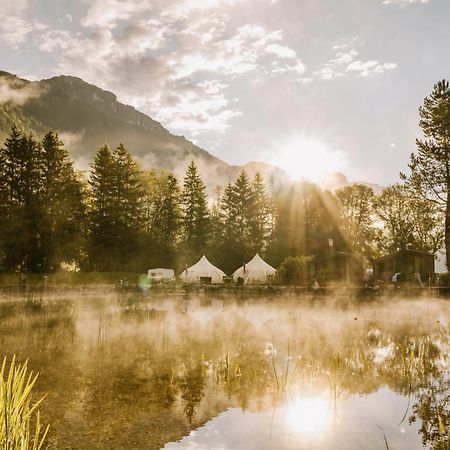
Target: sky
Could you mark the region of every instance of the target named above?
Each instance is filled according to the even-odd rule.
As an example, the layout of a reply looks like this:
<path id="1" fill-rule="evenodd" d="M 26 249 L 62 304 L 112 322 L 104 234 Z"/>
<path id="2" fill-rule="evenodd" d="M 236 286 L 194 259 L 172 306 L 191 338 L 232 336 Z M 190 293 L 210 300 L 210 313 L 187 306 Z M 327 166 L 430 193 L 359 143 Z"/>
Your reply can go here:
<path id="1" fill-rule="evenodd" d="M 211 153 L 234 165 L 257 160 L 276 164 L 294 176 L 316 178 L 324 172 L 342 171 L 353 181 L 362 180 L 386 185 L 398 181 L 400 171 L 407 171 L 408 156 L 415 150 L 415 139 L 420 136 L 418 108 L 437 81 L 450 76 L 450 0 L 68 0 L 0 0 L 0 68 L 29 79 L 40 79 L 62 74 L 78 76 L 88 82 L 115 93 L 120 101 L 130 104 L 159 121 L 171 132 L 183 135 Z"/>

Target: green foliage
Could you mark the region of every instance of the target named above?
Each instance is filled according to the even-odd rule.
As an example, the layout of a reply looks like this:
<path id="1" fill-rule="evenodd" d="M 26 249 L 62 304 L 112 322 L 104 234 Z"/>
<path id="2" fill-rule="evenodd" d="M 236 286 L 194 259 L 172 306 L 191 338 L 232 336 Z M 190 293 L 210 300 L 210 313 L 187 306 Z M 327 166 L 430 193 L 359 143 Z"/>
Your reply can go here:
<path id="1" fill-rule="evenodd" d="M 39 412 L 37 409 L 44 399 L 32 404 L 31 400 L 32 391 L 38 376 L 28 372 L 27 363 L 20 365 L 16 364 L 14 357 L 7 371 L 6 364 L 6 357 L 0 369 L 0 448 L 7 450 L 40 450 L 43 446 L 49 427 L 42 429 Z"/>
<path id="2" fill-rule="evenodd" d="M 41 142 L 37 142 L 33 136 L 24 136 L 17 127 L 13 126 L 10 134 L 0 152 L 0 192 L 2 215 L 1 219 L 3 268 L 7 270 L 20 269 L 37 272 L 53 270 L 63 261 L 76 258 L 81 246 L 80 238 L 83 219 L 83 202 L 82 185 L 73 168 L 73 164 L 68 153 L 62 146 L 56 133 L 50 132 L 46 134 Z"/>
<path id="3" fill-rule="evenodd" d="M 338 250 L 347 250 L 348 246 L 340 231 L 338 214 L 336 204 L 331 193 L 320 190 L 316 185 L 304 181 L 286 184 L 275 195 L 276 212 L 276 219 L 273 234 L 273 239 L 267 253 L 272 261 L 278 265 L 288 256 L 306 256 L 314 254 L 320 256 L 329 253 L 329 239 L 333 240 L 334 247 Z"/>
<path id="4" fill-rule="evenodd" d="M 180 198 L 181 192 L 178 180 L 174 175 L 169 172 L 163 172 L 159 174 L 152 170 L 143 173 L 144 196 L 143 201 L 144 223 L 144 227 L 142 239 L 143 244 L 147 250 L 146 256 L 143 256 L 143 262 L 148 267 L 157 265 L 161 265 L 165 267 L 177 267 L 178 263 L 178 251 L 181 229 L 181 213 Z"/>
<path id="5" fill-rule="evenodd" d="M 374 226 L 374 213 L 373 206 L 375 197 L 372 189 L 366 186 L 358 184 L 340 188 L 335 194 L 337 202 L 340 219 L 340 225 L 344 238 L 348 244 L 349 248 L 356 253 L 369 259 L 373 257 L 375 250 L 373 246 L 376 234 L 376 230 Z"/>
<path id="6" fill-rule="evenodd" d="M 390 253 L 401 250 L 414 249 L 435 254 L 441 248 L 443 237 L 442 217 L 436 204 L 420 197 L 416 197 L 408 186 L 394 185 L 385 189 L 376 199 L 374 203 L 375 212 L 381 224 L 378 243 L 382 251 Z"/>
<path id="7" fill-rule="evenodd" d="M 143 197 L 143 190 L 141 174 L 136 163 L 124 146 L 120 144 L 113 152 L 106 146 L 100 148 L 95 157 L 89 182 L 90 186 L 89 217 L 89 244 L 90 266 L 95 269 L 101 271 L 108 270 L 129 269 L 131 264 L 131 257 L 138 247 L 142 215 L 141 201 Z"/>
<path id="8" fill-rule="evenodd" d="M 279 281 L 283 284 L 305 285 L 311 283 L 311 269 L 312 257 L 301 256 L 293 257 L 289 256 L 283 261 L 279 267 L 277 272 Z"/>
<path id="9" fill-rule="evenodd" d="M 447 264 L 450 268 L 450 194 L 450 139 L 450 86 L 448 81 L 442 80 L 435 84 L 429 97 L 425 97 L 423 105 L 419 108 L 420 120 L 419 124 L 423 131 L 425 139 L 416 139 L 417 153 L 411 155 L 409 166 L 411 172 L 408 177 L 402 173 L 402 178 L 406 180 L 407 185 L 417 196 L 432 202 L 442 209 L 442 215 L 445 220 L 445 243 Z"/>
<path id="10" fill-rule="evenodd" d="M 198 171 L 197 166 L 193 160 L 188 167 L 184 181 L 181 197 L 181 206 L 182 212 L 181 216 L 182 228 L 182 246 L 184 250 L 186 259 L 189 262 L 201 256 L 207 249 L 210 231 L 210 222 L 208 205 L 207 200 L 206 188 Z"/>

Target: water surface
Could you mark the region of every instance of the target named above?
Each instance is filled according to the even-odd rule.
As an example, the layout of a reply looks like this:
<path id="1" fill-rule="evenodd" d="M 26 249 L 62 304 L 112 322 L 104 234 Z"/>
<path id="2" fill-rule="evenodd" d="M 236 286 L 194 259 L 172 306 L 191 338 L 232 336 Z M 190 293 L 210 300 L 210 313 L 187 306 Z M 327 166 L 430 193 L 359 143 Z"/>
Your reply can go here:
<path id="1" fill-rule="evenodd" d="M 409 449 L 448 449 L 450 420 L 449 389 L 449 328 L 450 308 L 446 302 L 438 300 L 382 301 L 376 303 L 350 304 L 345 298 L 311 301 L 301 298 L 263 298 L 253 299 L 144 295 L 113 294 L 75 296 L 71 294 L 41 298 L 7 299 L 0 302 L 0 354 L 28 361 L 30 368 L 40 373 L 35 395 L 47 394 L 42 410 L 43 421 L 51 424 L 49 445 L 53 449 L 231 449 L 311 449 Z"/>

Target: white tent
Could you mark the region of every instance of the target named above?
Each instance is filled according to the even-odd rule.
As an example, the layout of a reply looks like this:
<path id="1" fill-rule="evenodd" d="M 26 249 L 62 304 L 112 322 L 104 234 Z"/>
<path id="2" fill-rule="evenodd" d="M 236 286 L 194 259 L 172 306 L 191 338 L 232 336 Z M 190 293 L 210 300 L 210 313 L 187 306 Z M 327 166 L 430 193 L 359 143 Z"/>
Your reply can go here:
<path id="1" fill-rule="evenodd" d="M 219 284 L 223 283 L 223 279 L 226 275 L 223 271 L 216 267 L 207 260 L 206 256 L 202 256 L 202 257 L 197 263 L 183 271 L 180 275 L 181 280 L 185 283 L 192 284 L 198 283 L 211 284 Z"/>
<path id="2" fill-rule="evenodd" d="M 262 259 L 257 253 L 252 260 L 243 266 L 236 270 L 233 274 L 233 280 L 236 281 L 240 278 L 242 278 L 246 284 L 259 283 L 264 283 L 268 281 L 268 277 L 275 274 L 276 270 Z"/>

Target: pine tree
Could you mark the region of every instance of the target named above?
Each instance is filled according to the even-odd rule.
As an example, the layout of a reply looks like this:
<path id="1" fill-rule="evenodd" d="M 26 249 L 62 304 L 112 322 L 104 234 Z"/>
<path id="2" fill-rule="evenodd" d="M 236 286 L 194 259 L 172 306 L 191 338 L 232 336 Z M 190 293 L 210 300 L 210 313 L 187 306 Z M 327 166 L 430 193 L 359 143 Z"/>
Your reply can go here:
<path id="1" fill-rule="evenodd" d="M 0 182 L 3 200 L 3 229 L 4 233 L 3 250 L 3 261 L 5 269 L 11 271 L 15 270 L 19 267 L 24 270 L 40 271 L 41 251 L 40 246 L 39 225 L 41 221 L 41 212 L 39 198 L 39 193 L 41 188 L 40 165 L 39 160 L 40 146 L 32 136 L 24 136 L 17 127 L 13 125 L 10 135 L 6 140 L 4 146 L 0 151 L 1 166 L 0 171 Z"/>
<path id="2" fill-rule="evenodd" d="M 40 162 L 41 180 L 40 204 L 43 210 L 41 230 L 40 230 L 42 254 L 43 258 L 42 267 L 44 271 L 55 270 L 62 261 L 79 261 L 82 244 L 84 215 L 83 192 L 83 185 L 75 171 L 69 153 L 63 148 L 63 144 L 56 133 L 49 131 L 44 137 L 41 144 Z"/>
<path id="3" fill-rule="evenodd" d="M 90 181 L 91 189 L 90 222 L 90 257 L 93 267 L 99 270 L 137 270 L 133 265 L 137 259 L 135 253 L 138 247 L 142 213 L 141 202 L 143 195 L 142 181 L 141 174 L 136 163 L 124 146 L 121 143 L 113 153 L 106 145 L 100 148 L 94 160 Z"/>
<path id="4" fill-rule="evenodd" d="M 402 174 L 402 178 L 407 181 L 407 186 L 412 189 L 415 194 L 435 203 L 441 207 L 445 218 L 445 242 L 447 267 L 450 268 L 450 86 L 447 79 L 436 83 L 430 96 L 425 98 L 423 105 L 419 108 L 420 120 L 419 124 L 423 131 L 425 140 L 416 139 L 417 153 L 411 155 L 409 167 L 412 173 L 407 177 Z"/>
<path id="5" fill-rule="evenodd" d="M 192 161 L 187 170 L 184 180 L 183 188 L 181 196 L 182 214 L 183 246 L 185 250 L 185 254 L 188 262 L 201 256 L 207 249 L 210 231 L 210 224 L 207 200 L 206 188 L 199 174 L 196 164 Z"/>
<path id="6" fill-rule="evenodd" d="M 177 264 L 177 248 L 180 232 L 180 221 L 181 217 L 180 202 L 180 187 L 177 179 L 172 173 L 164 173 L 159 178 L 159 189 L 153 201 L 153 212 L 151 220 L 151 244 L 155 251 L 154 252 L 156 259 L 155 263 L 159 265 L 164 265 L 168 267 L 175 267 Z"/>
<path id="7" fill-rule="evenodd" d="M 251 186 L 252 196 L 250 218 L 250 231 L 249 229 L 250 247 L 252 253 L 258 253 L 263 254 L 267 246 L 267 239 L 270 228 L 269 216 L 270 212 L 270 205 L 263 179 L 260 173 L 258 171 L 254 178 Z"/>

